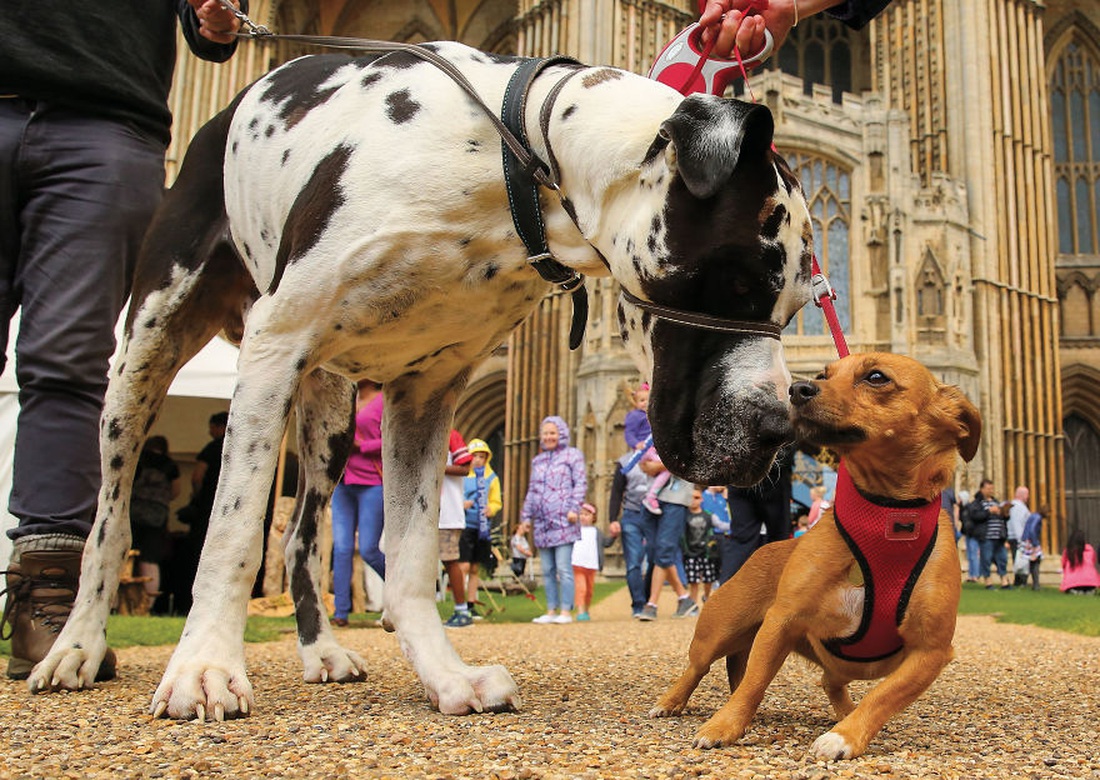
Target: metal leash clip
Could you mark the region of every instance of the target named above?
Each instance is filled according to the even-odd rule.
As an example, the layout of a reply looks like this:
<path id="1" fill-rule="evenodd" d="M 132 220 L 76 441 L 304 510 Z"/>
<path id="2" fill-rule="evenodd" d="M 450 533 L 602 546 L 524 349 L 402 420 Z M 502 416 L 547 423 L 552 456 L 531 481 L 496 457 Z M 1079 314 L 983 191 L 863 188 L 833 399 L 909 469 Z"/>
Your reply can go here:
<path id="1" fill-rule="evenodd" d="M 260 37 L 271 36 L 272 32 L 265 26 L 254 23 L 246 14 L 236 7 L 228 0 L 219 0 L 222 6 L 233 14 L 241 23 L 241 24 L 249 29 L 248 34 L 252 37 Z"/>

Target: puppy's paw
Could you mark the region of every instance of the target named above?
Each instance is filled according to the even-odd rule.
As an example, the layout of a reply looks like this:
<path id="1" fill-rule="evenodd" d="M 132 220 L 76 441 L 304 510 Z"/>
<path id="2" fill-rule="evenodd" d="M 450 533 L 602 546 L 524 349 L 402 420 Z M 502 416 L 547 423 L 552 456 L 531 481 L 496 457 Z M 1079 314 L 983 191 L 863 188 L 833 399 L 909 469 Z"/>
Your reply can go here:
<path id="1" fill-rule="evenodd" d="M 325 683 L 329 682 L 348 683 L 365 681 L 367 666 L 365 660 L 355 652 L 345 649 L 332 639 L 325 641 L 320 641 L 308 647 L 299 645 L 299 654 L 303 664 L 303 678 L 308 683 Z"/>
<path id="2" fill-rule="evenodd" d="M 732 744 L 741 738 L 744 733 L 744 728 L 736 728 L 716 715 L 700 728 L 695 737 L 693 744 L 695 748 L 707 749 L 716 748 Z"/>
<path id="3" fill-rule="evenodd" d="M 655 718 L 678 716 L 682 714 L 684 708 L 684 704 L 675 705 L 666 703 L 663 699 L 648 711 L 648 717 Z"/>
<path id="4" fill-rule="evenodd" d="M 150 709 L 154 718 L 165 717 L 182 720 L 217 721 L 247 716 L 254 707 L 254 694 L 244 669 L 244 663 L 206 662 L 198 659 L 178 662 L 174 656 L 153 698 Z"/>
<path id="5" fill-rule="evenodd" d="M 426 685 L 426 692 L 432 704 L 443 714 L 464 715 L 472 713 L 514 711 L 522 706 L 517 686 L 507 669 L 500 665 L 480 667 L 466 667 L 457 674 L 443 676 L 432 686 Z"/>
<path id="6" fill-rule="evenodd" d="M 855 757 L 855 752 L 853 748 L 844 737 L 834 731 L 830 731 L 817 738 L 811 748 L 810 752 L 813 757 L 828 760 L 846 759 Z"/>

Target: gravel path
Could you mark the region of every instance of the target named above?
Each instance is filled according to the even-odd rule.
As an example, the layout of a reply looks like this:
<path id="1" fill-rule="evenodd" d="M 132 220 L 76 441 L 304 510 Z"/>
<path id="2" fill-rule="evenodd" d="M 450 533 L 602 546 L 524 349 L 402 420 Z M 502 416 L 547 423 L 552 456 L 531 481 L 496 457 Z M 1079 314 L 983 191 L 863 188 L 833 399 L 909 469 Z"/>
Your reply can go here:
<path id="1" fill-rule="evenodd" d="M 450 634 L 467 662 L 507 664 L 525 697 L 522 712 L 455 718 L 432 712 L 394 637 L 378 629 L 344 629 L 341 640 L 371 661 L 373 674 L 367 684 L 322 686 L 302 684 L 293 638 L 248 647 L 247 655 L 258 706 L 250 718 L 221 724 L 151 721 L 146 708 L 172 648 L 130 648 L 119 652 L 121 677 L 90 692 L 31 697 L 21 682 L 0 681 L 0 778 L 234 778 L 495 778 L 499 780 L 547 778 L 797 778 L 805 780 L 843 778 L 1100 778 L 1100 641 L 1041 629 L 996 624 L 989 618 L 961 617 L 955 643 L 958 656 L 923 699 L 893 719 L 858 760 L 827 763 L 805 759 L 806 748 L 831 725 L 827 703 L 808 664 L 790 660 L 773 684 L 748 734 L 737 746 L 708 752 L 691 748 L 693 732 L 725 700 L 724 671 L 717 667 L 702 683 L 683 718 L 650 720 L 645 712 L 681 669 L 694 621 L 670 619 L 672 604 L 662 604 L 660 620 L 647 624 L 630 620 L 625 589 L 597 605 L 591 623 L 565 626 L 479 624 Z M 855 684 L 852 691 L 858 698 L 868 687 Z"/>

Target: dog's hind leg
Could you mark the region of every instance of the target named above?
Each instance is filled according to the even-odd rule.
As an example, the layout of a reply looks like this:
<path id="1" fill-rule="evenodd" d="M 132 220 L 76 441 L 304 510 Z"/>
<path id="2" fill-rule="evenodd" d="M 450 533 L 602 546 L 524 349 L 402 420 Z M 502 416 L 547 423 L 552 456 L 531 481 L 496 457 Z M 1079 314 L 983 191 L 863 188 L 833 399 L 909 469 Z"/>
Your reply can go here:
<path id="1" fill-rule="evenodd" d="M 503 666 L 470 667 L 463 663 L 447 639 L 434 599 L 434 586 L 439 565 L 438 530 L 441 473 L 448 449 L 448 439 L 457 397 L 465 383 L 465 373 L 436 392 L 426 388 L 437 386 L 419 375 L 407 376 L 386 384 L 383 438 L 385 480 L 386 614 L 393 622 L 403 651 L 414 667 L 432 704 L 446 715 L 511 709 L 520 706 L 517 685 Z"/>
<path id="2" fill-rule="evenodd" d="M 748 654 L 760 623 L 766 603 L 758 599 L 751 607 L 744 603 L 744 594 L 736 588 L 734 579 L 712 594 L 700 613 L 688 654 L 688 667 L 649 712 L 649 717 L 662 717 L 681 714 L 694 690 L 716 660 L 725 656 L 731 692 L 736 688 L 743 674 Z"/>
<path id="3" fill-rule="evenodd" d="M 824 671 L 822 676 L 821 685 L 833 708 L 836 717 L 838 721 L 843 719 L 849 715 L 855 707 L 850 694 L 847 679 L 839 679 L 832 677 L 828 671 Z"/>
<path id="4" fill-rule="evenodd" d="M 303 663 L 305 682 L 351 682 L 365 680 L 366 663 L 359 655 L 342 647 L 336 640 L 327 620 L 327 612 L 322 600 L 320 559 L 317 546 L 318 532 L 335 485 L 340 478 L 348 457 L 354 430 L 354 386 L 344 377 L 318 369 L 303 377 L 298 406 L 298 438 L 304 481 L 300 487 L 295 515 L 286 532 L 286 565 L 298 628 L 298 651 Z"/>

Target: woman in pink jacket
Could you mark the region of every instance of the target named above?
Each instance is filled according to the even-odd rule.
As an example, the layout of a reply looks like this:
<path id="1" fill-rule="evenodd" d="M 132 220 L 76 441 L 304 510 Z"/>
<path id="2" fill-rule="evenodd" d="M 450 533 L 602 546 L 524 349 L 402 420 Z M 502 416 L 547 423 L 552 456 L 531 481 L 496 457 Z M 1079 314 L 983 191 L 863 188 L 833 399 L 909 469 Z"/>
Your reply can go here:
<path id="1" fill-rule="evenodd" d="M 1062 580 L 1060 588 L 1063 592 L 1082 593 L 1093 593 L 1100 585 L 1100 578 L 1096 566 L 1096 553 L 1092 545 L 1086 543 L 1083 529 L 1078 528 L 1071 533 L 1062 557 Z"/>

